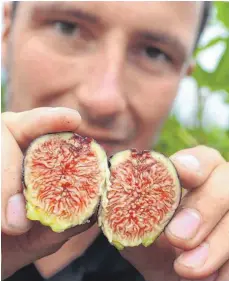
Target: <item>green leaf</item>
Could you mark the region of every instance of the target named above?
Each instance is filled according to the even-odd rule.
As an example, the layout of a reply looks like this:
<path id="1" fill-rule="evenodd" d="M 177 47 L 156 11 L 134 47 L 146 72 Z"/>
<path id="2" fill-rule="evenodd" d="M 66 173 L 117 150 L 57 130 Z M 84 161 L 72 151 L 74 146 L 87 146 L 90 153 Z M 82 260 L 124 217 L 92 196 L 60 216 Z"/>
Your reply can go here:
<path id="1" fill-rule="evenodd" d="M 215 77 L 215 83 L 219 85 L 220 85 L 221 88 L 229 86 L 229 36 L 227 39 L 227 43 L 225 51 L 223 55 L 220 60 L 218 65 L 217 68 L 214 73 Z M 229 18 L 229 13 L 228 16 Z"/>
<path id="2" fill-rule="evenodd" d="M 202 46 L 200 46 L 195 50 L 194 55 L 195 57 L 200 53 L 205 50 L 211 47 L 212 47 L 220 42 L 226 42 L 226 38 L 225 38 L 221 36 L 214 38 L 207 43 L 206 45 Z"/>
<path id="3" fill-rule="evenodd" d="M 162 131 L 158 142 L 154 149 L 163 153 L 168 156 L 169 156 L 180 150 L 187 148 L 194 147 L 200 144 L 208 146 L 217 149 L 223 156 L 229 162 L 229 152 L 228 148 L 229 144 L 229 128 L 227 131 L 223 129 L 216 127 L 212 128 L 208 130 L 197 127 L 195 128 L 186 128 L 181 125 L 175 116 L 171 116 L 167 121 L 164 126 Z"/>
<path id="4" fill-rule="evenodd" d="M 225 27 L 229 29 L 229 2 L 219 1 L 214 1 L 214 4 L 216 8 L 217 12 L 217 18 L 223 23 Z"/>
<path id="5" fill-rule="evenodd" d="M 226 44 L 226 48 L 221 58 L 220 59 L 218 64 L 214 72 L 210 72 L 206 71 L 197 63 L 196 68 L 193 74 L 193 79 L 194 77 L 199 87 L 207 87 L 212 91 L 218 91 L 223 90 L 229 93 L 229 37 L 224 39 L 224 41 Z"/>

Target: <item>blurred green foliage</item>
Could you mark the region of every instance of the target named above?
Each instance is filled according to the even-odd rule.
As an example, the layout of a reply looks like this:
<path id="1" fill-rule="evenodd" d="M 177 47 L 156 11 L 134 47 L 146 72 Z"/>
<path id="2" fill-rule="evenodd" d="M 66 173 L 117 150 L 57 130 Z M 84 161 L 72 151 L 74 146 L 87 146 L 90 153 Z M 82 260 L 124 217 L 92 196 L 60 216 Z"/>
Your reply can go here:
<path id="1" fill-rule="evenodd" d="M 209 72 L 203 68 L 198 62 L 197 64 L 193 76 L 198 86 L 198 108 L 196 117 L 197 121 L 194 128 L 186 128 L 182 126 L 174 115 L 169 118 L 164 127 L 158 143 L 154 149 L 162 152 L 169 156 L 179 150 L 196 146 L 197 145 L 206 145 L 217 149 L 229 162 L 229 119 L 228 122 L 228 128 L 226 129 L 216 128 L 218 127 L 207 128 L 203 127 L 203 113 L 207 100 L 203 93 L 203 89 L 206 88 L 212 93 L 218 91 L 225 93 L 225 103 L 229 103 L 229 2 L 218 1 L 213 3 L 216 15 L 209 24 L 219 24 L 223 26 L 227 32 L 223 36 L 218 35 L 203 46 L 200 46 L 195 52 L 194 56 L 197 57 L 203 52 L 221 42 L 225 45 L 225 49 L 219 61 L 217 66 L 213 72 Z"/>
<path id="2" fill-rule="evenodd" d="M 228 29 L 229 27 L 229 3 L 228 3 L 224 1 L 220 1 L 215 3 L 214 3 L 217 9 L 217 17 Z"/>
<path id="3" fill-rule="evenodd" d="M 198 145 L 206 145 L 213 148 L 217 149 L 222 154 L 225 159 L 229 160 L 229 130 L 224 130 L 220 128 L 216 127 L 212 128 L 209 130 L 200 129 L 199 127 L 190 128 L 186 128 L 182 126 L 175 116 L 173 114 L 168 120 L 165 125 L 161 135 L 158 143 L 154 149 L 162 152 L 166 155 L 169 156 L 182 149 L 194 147 Z"/>
<path id="4" fill-rule="evenodd" d="M 223 54 L 220 59 L 216 68 L 213 72 L 209 72 L 205 70 L 201 67 L 199 63 L 197 63 L 195 71 L 193 75 L 199 87 L 200 88 L 205 87 L 209 88 L 212 92 L 221 90 L 226 92 L 229 96 L 229 2 L 218 1 L 214 3 L 214 7 L 216 11 L 216 18 L 213 18 L 212 23 L 211 22 L 208 24 L 216 25 L 216 24 L 220 25 L 224 27 L 226 31 L 224 35 L 218 35 L 205 45 L 198 48 L 195 52 L 195 56 L 201 55 L 201 52 L 205 51 L 219 43 L 223 44 L 225 47 Z"/>

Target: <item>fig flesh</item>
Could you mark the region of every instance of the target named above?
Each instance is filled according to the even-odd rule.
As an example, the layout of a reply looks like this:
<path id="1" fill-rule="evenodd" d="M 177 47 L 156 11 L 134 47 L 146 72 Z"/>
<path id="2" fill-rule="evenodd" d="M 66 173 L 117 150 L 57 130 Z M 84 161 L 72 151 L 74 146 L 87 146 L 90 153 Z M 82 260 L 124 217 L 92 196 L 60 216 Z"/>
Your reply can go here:
<path id="1" fill-rule="evenodd" d="M 103 232 L 108 239 L 110 243 L 120 250 L 126 247 L 131 247 L 140 245 L 149 246 L 159 236 L 174 214 L 179 204 L 181 197 L 181 186 L 175 168 L 168 158 L 163 155 L 153 151 L 145 151 L 139 152 L 134 149 L 120 152 L 111 157 L 110 162 L 110 178 L 108 183 L 104 187 L 100 205 L 98 222 L 101 227 Z"/>
<path id="2" fill-rule="evenodd" d="M 83 224 L 87 222 L 96 210 L 98 206 L 103 186 L 106 184 L 106 178 L 109 172 L 107 162 L 106 152 L 91 138 L 83 137 L 70 132 L 60 133 L 48 134 L 40 137 L 33 141 L 27 151 L 24 158 L 23 169 L 24 193 L 26 201 L 27 217 L 31 220 L 38 220 L 44 225 L 50 226 L 54 232 L 61 232 L 71 227 Z"/>

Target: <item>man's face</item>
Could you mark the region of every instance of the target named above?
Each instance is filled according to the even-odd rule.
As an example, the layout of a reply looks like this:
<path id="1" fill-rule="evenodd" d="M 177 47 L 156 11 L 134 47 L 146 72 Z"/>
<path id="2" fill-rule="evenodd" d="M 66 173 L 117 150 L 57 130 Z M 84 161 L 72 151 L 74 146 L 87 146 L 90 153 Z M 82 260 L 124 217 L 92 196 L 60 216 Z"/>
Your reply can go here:
<path id="1" fill-rule="evenodd" d="M 16 111 L 24 111 L 35 107 L 50 106 L 62 106 L 77 109 L 82 117 L 82 124 L 79 129 L 80 134 L 94 137 L 111 154 L 123 149 L 134 147 L 141 149 L 149 149 L 170 110 L 177 92 L 179 82 L 186 72 L 188 67 L 188 61 L 195 41 L 200 17 L 201 7 L 195 2 L 53 2 L 35 2 L 21 2 L 18 7 L 14 21 L 10 23 L 8 16 L 9 35 L 5 34 L 3 41 L 5 52 L 5 64 L 9 77 L 9 91 L 10 99 L 7 110 Z"/>

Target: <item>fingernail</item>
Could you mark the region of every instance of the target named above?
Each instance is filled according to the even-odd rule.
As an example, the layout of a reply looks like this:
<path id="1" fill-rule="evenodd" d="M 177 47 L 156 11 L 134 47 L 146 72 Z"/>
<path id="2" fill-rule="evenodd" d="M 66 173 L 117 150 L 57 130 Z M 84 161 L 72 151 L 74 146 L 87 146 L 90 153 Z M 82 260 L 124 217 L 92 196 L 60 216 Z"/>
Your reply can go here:
<path id="1" fill-rule="evenodd" d="M 214 274 L 206 278 L 202 279 L 198 279 L 196 280 L 195 278 L 195 281 L 216 281 L 218 276 L 218 273 L 214 273 Z M 188 279 L 182 279 L 179 281 L 192 281 L 194 280 Z"/>
<path id="2" fill-rule="evenodd" d="M 208 243 L 204 243 L 195 249 L 188 252 L 185 252 L 180 255 L 176 262 L 183 265 L 184 266 L 193 268 L 197 268 L 203 266 L 206 261 L 208 257 L 209 251 L 209 247 Z"/>
<path id="3" fill-rule="evenodd" d="M 9 199 L 7 209 L 7 222 L 9 226 L 9 227 L 20 230 L 26 230 L 30 228 L 31 223 L 26 217 L 25 200 L 22 194 L 20 193 L 14 195 Z"/>
<path id="4" fill-rule="evenodd" d="M 181 239 L 187 240 L 193 238 L 196 234 L 200 226 L 201 220 L 201 218 L 199 214 L 196 210 L 187 208 L 180 211 L 170 223 L 167 228 L 167 231 L 173 235 L 174 236 Z"/>
<path id="5" fill-rule="evenodd" d="M 200 163 L 197 158 L 192 155 L 185 155 L 180 154 L 171 156 L 171 160 L 172 160 L 180 164 L 186 168 L 192 169 L 192 170 L 196 171 L 200 171 Z"/>
<path id="6" fill-rule="evenodd" d="M 80 115 L 78 111 L 74 109 L 65 107 L 51 107 L 46 110 L 51 113 L 56 113 L 54 112 L 59 113 L 63 113 L 61 112 L 66 113 L 71 113 Z"/>

